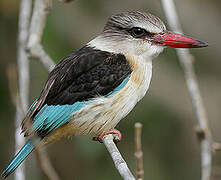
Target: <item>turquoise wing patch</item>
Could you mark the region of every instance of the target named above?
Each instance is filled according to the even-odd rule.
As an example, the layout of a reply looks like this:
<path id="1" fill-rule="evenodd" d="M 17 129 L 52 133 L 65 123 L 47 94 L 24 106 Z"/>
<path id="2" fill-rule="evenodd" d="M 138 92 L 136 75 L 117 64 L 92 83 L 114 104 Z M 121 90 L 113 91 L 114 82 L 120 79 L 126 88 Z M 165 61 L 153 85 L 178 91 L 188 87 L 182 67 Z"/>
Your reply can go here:
<path id="1" fill-rule="evenodd" d="M 88 100 L 90 101 L 85 101 L 77 102 L 72 105 L 49 105 L 45 104 L 34 118 L 33 120 L 33 124 L 32 126 L 34 131 L 39 131 L 46 130 L 48 134 L 49 133 L 54 130 L 68 122 L 73 118 L 75 112 L 79 111 L 80 109 L 89 104 L 94 101 L 92 100 Z M 109 97 L 115 94 L 119 91 L 126 85 L 129 80 L 130 77 L 128 77 L 124 79 L 123 82 L 112 91 L 103 97 Z M 31 105 L 30 109 L 31 109 L 33 105 L 35 102 Z"/>
<path id="2" fill-rule="evenodd" d="M 52 105 L 48 106 L 47 104 L 43 106 L 43 107 L 34 118 L 33 127 L 34 130 L 38 131 L 42 130 L 46 130 L 46 129 L 50 132 L 54 130 L 68 122 L 73 116 L 71 115 L 78 111 L 83 107 L 88 104 L 89 104 L 89 101 L 83 101 L 81 102 L 77 102 L 72 105 Z"/>

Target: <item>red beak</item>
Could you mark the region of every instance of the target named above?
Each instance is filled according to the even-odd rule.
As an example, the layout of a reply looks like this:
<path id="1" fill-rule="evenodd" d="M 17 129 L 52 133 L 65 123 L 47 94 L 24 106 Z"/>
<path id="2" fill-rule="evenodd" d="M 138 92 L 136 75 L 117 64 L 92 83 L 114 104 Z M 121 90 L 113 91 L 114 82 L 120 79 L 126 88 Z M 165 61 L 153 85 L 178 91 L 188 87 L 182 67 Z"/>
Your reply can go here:
<path id="1" fill-rule="evenodd" d="M 172 47 L 175 48 L 197 48 L 204 47 L 208 46 L 208 44 L 190 37 L 186 36 L 180 34 L 167 31 L 164 31 L 163 33 L 155 35 L 152 38 L 152 43 L 155 44 L 159 45 Z"/>

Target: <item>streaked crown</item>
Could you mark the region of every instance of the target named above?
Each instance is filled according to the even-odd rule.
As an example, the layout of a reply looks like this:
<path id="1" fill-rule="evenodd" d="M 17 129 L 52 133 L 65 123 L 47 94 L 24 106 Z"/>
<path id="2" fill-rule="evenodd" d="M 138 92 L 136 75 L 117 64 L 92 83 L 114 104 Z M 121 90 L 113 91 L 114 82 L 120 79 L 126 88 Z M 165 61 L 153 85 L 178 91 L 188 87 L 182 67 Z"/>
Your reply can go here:
<path id="1" fill-rule="evenodd" d="M 149 35 L 163 32 L 166 28 L 163 22 L 157 17 L 149 13 L 142 12 L 138 11 L 129 11 L 124 13 L 116 14 L 114 15 L 109 18 L 104 28 L 103 33 L 106 37 L 111 36 L 109 37 L 118 36 L 122 36 L 122 38 L 125 38 L 125 36 L 139 37 L 139 33 L 144 36 L 145 35 Z"/>

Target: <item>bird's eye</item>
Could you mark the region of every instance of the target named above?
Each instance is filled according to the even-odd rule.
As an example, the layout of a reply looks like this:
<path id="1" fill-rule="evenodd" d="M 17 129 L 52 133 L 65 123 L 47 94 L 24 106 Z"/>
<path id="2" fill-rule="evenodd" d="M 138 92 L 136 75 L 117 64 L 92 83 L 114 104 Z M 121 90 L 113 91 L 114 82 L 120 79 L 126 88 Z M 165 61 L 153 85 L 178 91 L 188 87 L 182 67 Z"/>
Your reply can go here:
<path id="1" fill-rule="evenodd" d="M 138 27 L 135 27 L 131 29 L 131 35 L 136 38 L 140 38 L 144 36 L 146 34 L 146 30 L 143 29 Z"/>

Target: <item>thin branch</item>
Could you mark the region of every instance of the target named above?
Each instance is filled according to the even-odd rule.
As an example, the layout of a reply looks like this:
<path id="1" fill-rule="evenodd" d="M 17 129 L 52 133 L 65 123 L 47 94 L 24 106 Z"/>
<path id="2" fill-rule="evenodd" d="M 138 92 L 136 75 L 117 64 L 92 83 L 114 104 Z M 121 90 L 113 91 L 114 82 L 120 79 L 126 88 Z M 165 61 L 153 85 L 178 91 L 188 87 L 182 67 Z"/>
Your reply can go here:
<path id="1" fill-rule="evenodd" d="M 137 176 L 137 180 L 142 180 L 143 178 L 144 173 L 143 166 L 143 156 L 142 147 L 141 138 L 142 128 L 142 124 L 140 123 L 135 123 L 135 155 L 137 167 L 137 171 L 136 171 Z"/>
<path id="2" fill-rule="evenodd" d="M 32 58 L 38 59 L 49 72 L 54 68 L 55 64 L 53 61 L 44 50 L 41 44 L 41 41 L 44 28 L 46 24 L 46 18 L 49 11 L 51 7 L 52 3 L 52 1 L 50 0 L 36 0 L 34 6 L 32 18 L 31 20 L 30 31 L 27 47 L 27 52 L 29 53 L 29 57 Z"/>
<path id="3" fill-rule="evenodd" d="M 43 173 L 47 178 L 47 179 L 52 180 L 58 180 L 60 179 L 52 165 L 47 155 L 47 152 L 42 148 L 38 148 L 36 152 L 36 154 L 38 161 L 40 167 Z"/>
<path id="4" fill-rule="evenodd" d="M 24 137 L 20 135 L 20 124 L 24 117 L 24 112 L 28 111 L 27 110 L 28 105 L 29 89 L 29 64 L 27 55 L 25 51 L 28 36 L 29 20 L 31 15 L 31 11 L 32 1 L 30 0 L 22 0 L 20 6 L 20 10 L 18 28 L 18 49 L 17 54 L 18 74 L 19 94 L 17 98 L 18 99 L 19 99 L 22 105 L 22 110 L 21 112 L 20 104 L 16 102 L 16 107 L 15 128 L 16 128 L 15 135 L 15 146 L 16 152 L 18 151 L 25 142 Z M 24 170 L 25 172 L 24 166 L 20 166 L 16 172 L 15 173 L 15 180 L 23 180 L 25 179 Z"/>
<path id="5" fill-rule="evenodd" d="M 179 58 L 180 63 L 184 72 L 184 77 L 185 75 L 186 82 L 192 102 L 194 108 L 196 113 L 198 124 L 200 131 L 204 135 L 200 137 L 201 149 L 201 166 L 202 170 L 201 175 L 202 180 L 209 180 L 211 175 L 212 157 L 212 138 L 210 130 L 208 124 L 208 120 L 204 105 L 201 97 L 195 72 L 194 73 L 193 63 L 194 57 L 189 53 L 191 52 L 187 49 L 176 49 L 177 54 Z M 178 19 L 178 15 L 177 14 L 175 5 L 173 0 L 162 0 L 162 4 L 169 24 L 172 30 L 178 32 L 183 33 L 181 26 Z"/>
<path id="6" fill-rule="evenodd" d="M 111 156 L 114 162 L 115 166 L 120 174 L 124 179 L 125 180 L 135 180 L 135 179 L 128 167 L 125 161 L 121 155 L 113 140 L 114 138 L 112 134 L 108 134 L 110 135 L 105 135 L 103 139 L 103 142 Z"/>

